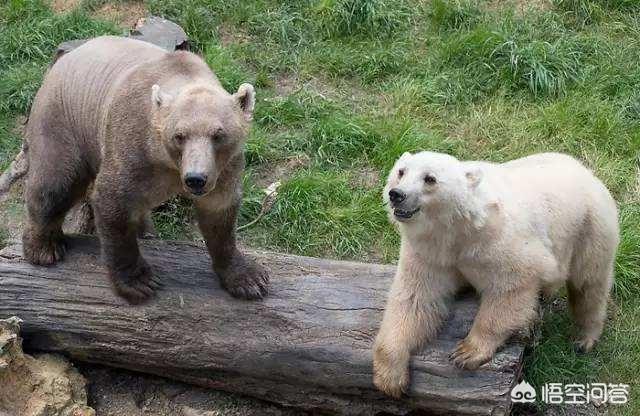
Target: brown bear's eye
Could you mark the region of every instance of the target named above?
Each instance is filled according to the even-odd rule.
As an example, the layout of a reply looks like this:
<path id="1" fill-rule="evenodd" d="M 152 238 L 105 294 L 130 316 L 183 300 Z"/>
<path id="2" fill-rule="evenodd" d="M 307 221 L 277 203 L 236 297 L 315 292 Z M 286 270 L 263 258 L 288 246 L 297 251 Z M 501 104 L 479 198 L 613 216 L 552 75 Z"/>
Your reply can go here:
<path id="1" fill-rule="evenodd" d="M 424 178 L 424 182 L 427 184 L 432 185 L 436 183 L 437 182 L 435 177 L 431 175 L 426 175 Z"/>
<path id="2" fill-rule="evenodd" d="M 400 169 L 398 172 L 398 177 L 401 178 L 402 178 L 405 172 L 404 173 L 404 169 Z"/>
<path id="3" fill-rule="evenodd" d="M 211 136 L 211 139 L 214 143 L 219 144 L 224 142 L 225 141 L 225 137 L 221 132 L 217 132 Z"/>
<path id="4" fill-rule="evenodd" d="M 174 136 L 174 141 L 179 144 L 183 144 L 181 143 L 185 140 L 185 136 L 183 134 L 179 133 Z"/>

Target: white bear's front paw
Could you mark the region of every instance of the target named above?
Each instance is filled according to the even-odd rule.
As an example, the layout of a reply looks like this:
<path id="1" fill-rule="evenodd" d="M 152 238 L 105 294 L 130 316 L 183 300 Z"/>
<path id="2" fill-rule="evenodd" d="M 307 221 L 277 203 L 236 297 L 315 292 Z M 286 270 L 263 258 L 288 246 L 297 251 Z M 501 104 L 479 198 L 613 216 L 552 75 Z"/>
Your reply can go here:
<path id="1" fill-rule="evenodd" d="M 397 399 L 404 393 L 406 393 L 409 383 L 409 374 L 408 363 L 403 360 L 399 360 L 391 355 L 393 354 L 382 346 L 376 346 L 374 350 L 373 373 L 374 373 L 373 382 L 377 388 L 386 394 Z"/>
<path id="2" fill-rule="evenodd" d="M 482 343 L 475 341 L 470 335 L 458 344 L 455 350 L 451 353 L 450 358 L 457 367 L 471 370 L 475 370 L 483 364 L 491 360 L 493 356 L 493 351 Z"/>

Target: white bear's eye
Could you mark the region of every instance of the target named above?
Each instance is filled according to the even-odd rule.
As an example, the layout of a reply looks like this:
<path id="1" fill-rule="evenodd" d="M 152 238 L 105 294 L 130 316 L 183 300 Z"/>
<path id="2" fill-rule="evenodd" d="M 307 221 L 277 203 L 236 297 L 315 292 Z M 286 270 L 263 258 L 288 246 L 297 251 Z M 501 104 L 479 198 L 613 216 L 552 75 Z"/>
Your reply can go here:
<path id="1" fill-rule="evenodd" d="M 427 184 L 432 185 L 436 183 L 437 182 L 435 177 L 431 175 L 426 175 L 424 178 L 424 182 Z"/>
<path id="2" fill-rule="evenodd" d="M 398 177 L 401 178 L 402 178 L 405 172 L 404 173 L 404 169 L 399 169 L 398 173 Z"/>

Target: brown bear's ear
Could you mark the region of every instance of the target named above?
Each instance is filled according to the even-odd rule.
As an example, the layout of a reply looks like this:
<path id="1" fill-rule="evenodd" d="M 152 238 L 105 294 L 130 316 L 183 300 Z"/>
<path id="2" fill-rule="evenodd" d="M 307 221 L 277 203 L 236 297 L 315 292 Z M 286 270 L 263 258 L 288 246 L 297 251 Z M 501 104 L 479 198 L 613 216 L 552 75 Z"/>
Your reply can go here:
<path id="1" fill-rule="evenodd" d="M 157 107 L 167 106 L 172 99 L 172 96 L 161 91 L 160 86 L 155 83 L 152 87 L 152 100 L 153 104 Z"/>
<path id="2" fill-rule="evenodd" d="M 242 83 L 233 97 L 238 101 L 239 105 L 243 112 L 244 117 L 247 121 L 251 121 L 252 119 L 255 103 L 255 91 L 253 85 L 246 83 Z"/>

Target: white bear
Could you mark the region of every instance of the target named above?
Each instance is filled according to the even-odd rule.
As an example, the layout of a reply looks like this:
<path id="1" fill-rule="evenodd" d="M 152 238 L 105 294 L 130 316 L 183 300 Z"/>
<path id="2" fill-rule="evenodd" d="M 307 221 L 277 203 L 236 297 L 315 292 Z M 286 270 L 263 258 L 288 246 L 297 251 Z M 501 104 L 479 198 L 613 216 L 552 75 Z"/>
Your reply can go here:
<path id="1" fill-rule="evenodd" d="M 618 215 L 615 201 L 602 182 L 578 161 L 567 155 L 552 153 L 537 154 L 501 164 L 476 161 L 460 161 L 449 155 L 431 152 L 405 153 L 391 170 L 384 192 L 390 218 L 401 234 L 400 259 L 374 348 L 374 384 L 390 396 L 399 397 L 409 384 L 409 362 L 411 353 L 425 341 L 433 338 L 447 313 L 447 299 L 464 285 L 472 285 L 480 295 L 481 303 L 470 332 L 451 354 L 451 358 L 458 367 L 474 369 L 488 361 L 514 331 L 527 327 L 535 316 L 540 292 L 550 294 L 563 283 L 567 285 L 571 311 L 579 331 L 576 348 L 588 352 L 600 336 L 606 316 L 606 306 L 613 280 L 614 259 L 619 239 Z"/>

